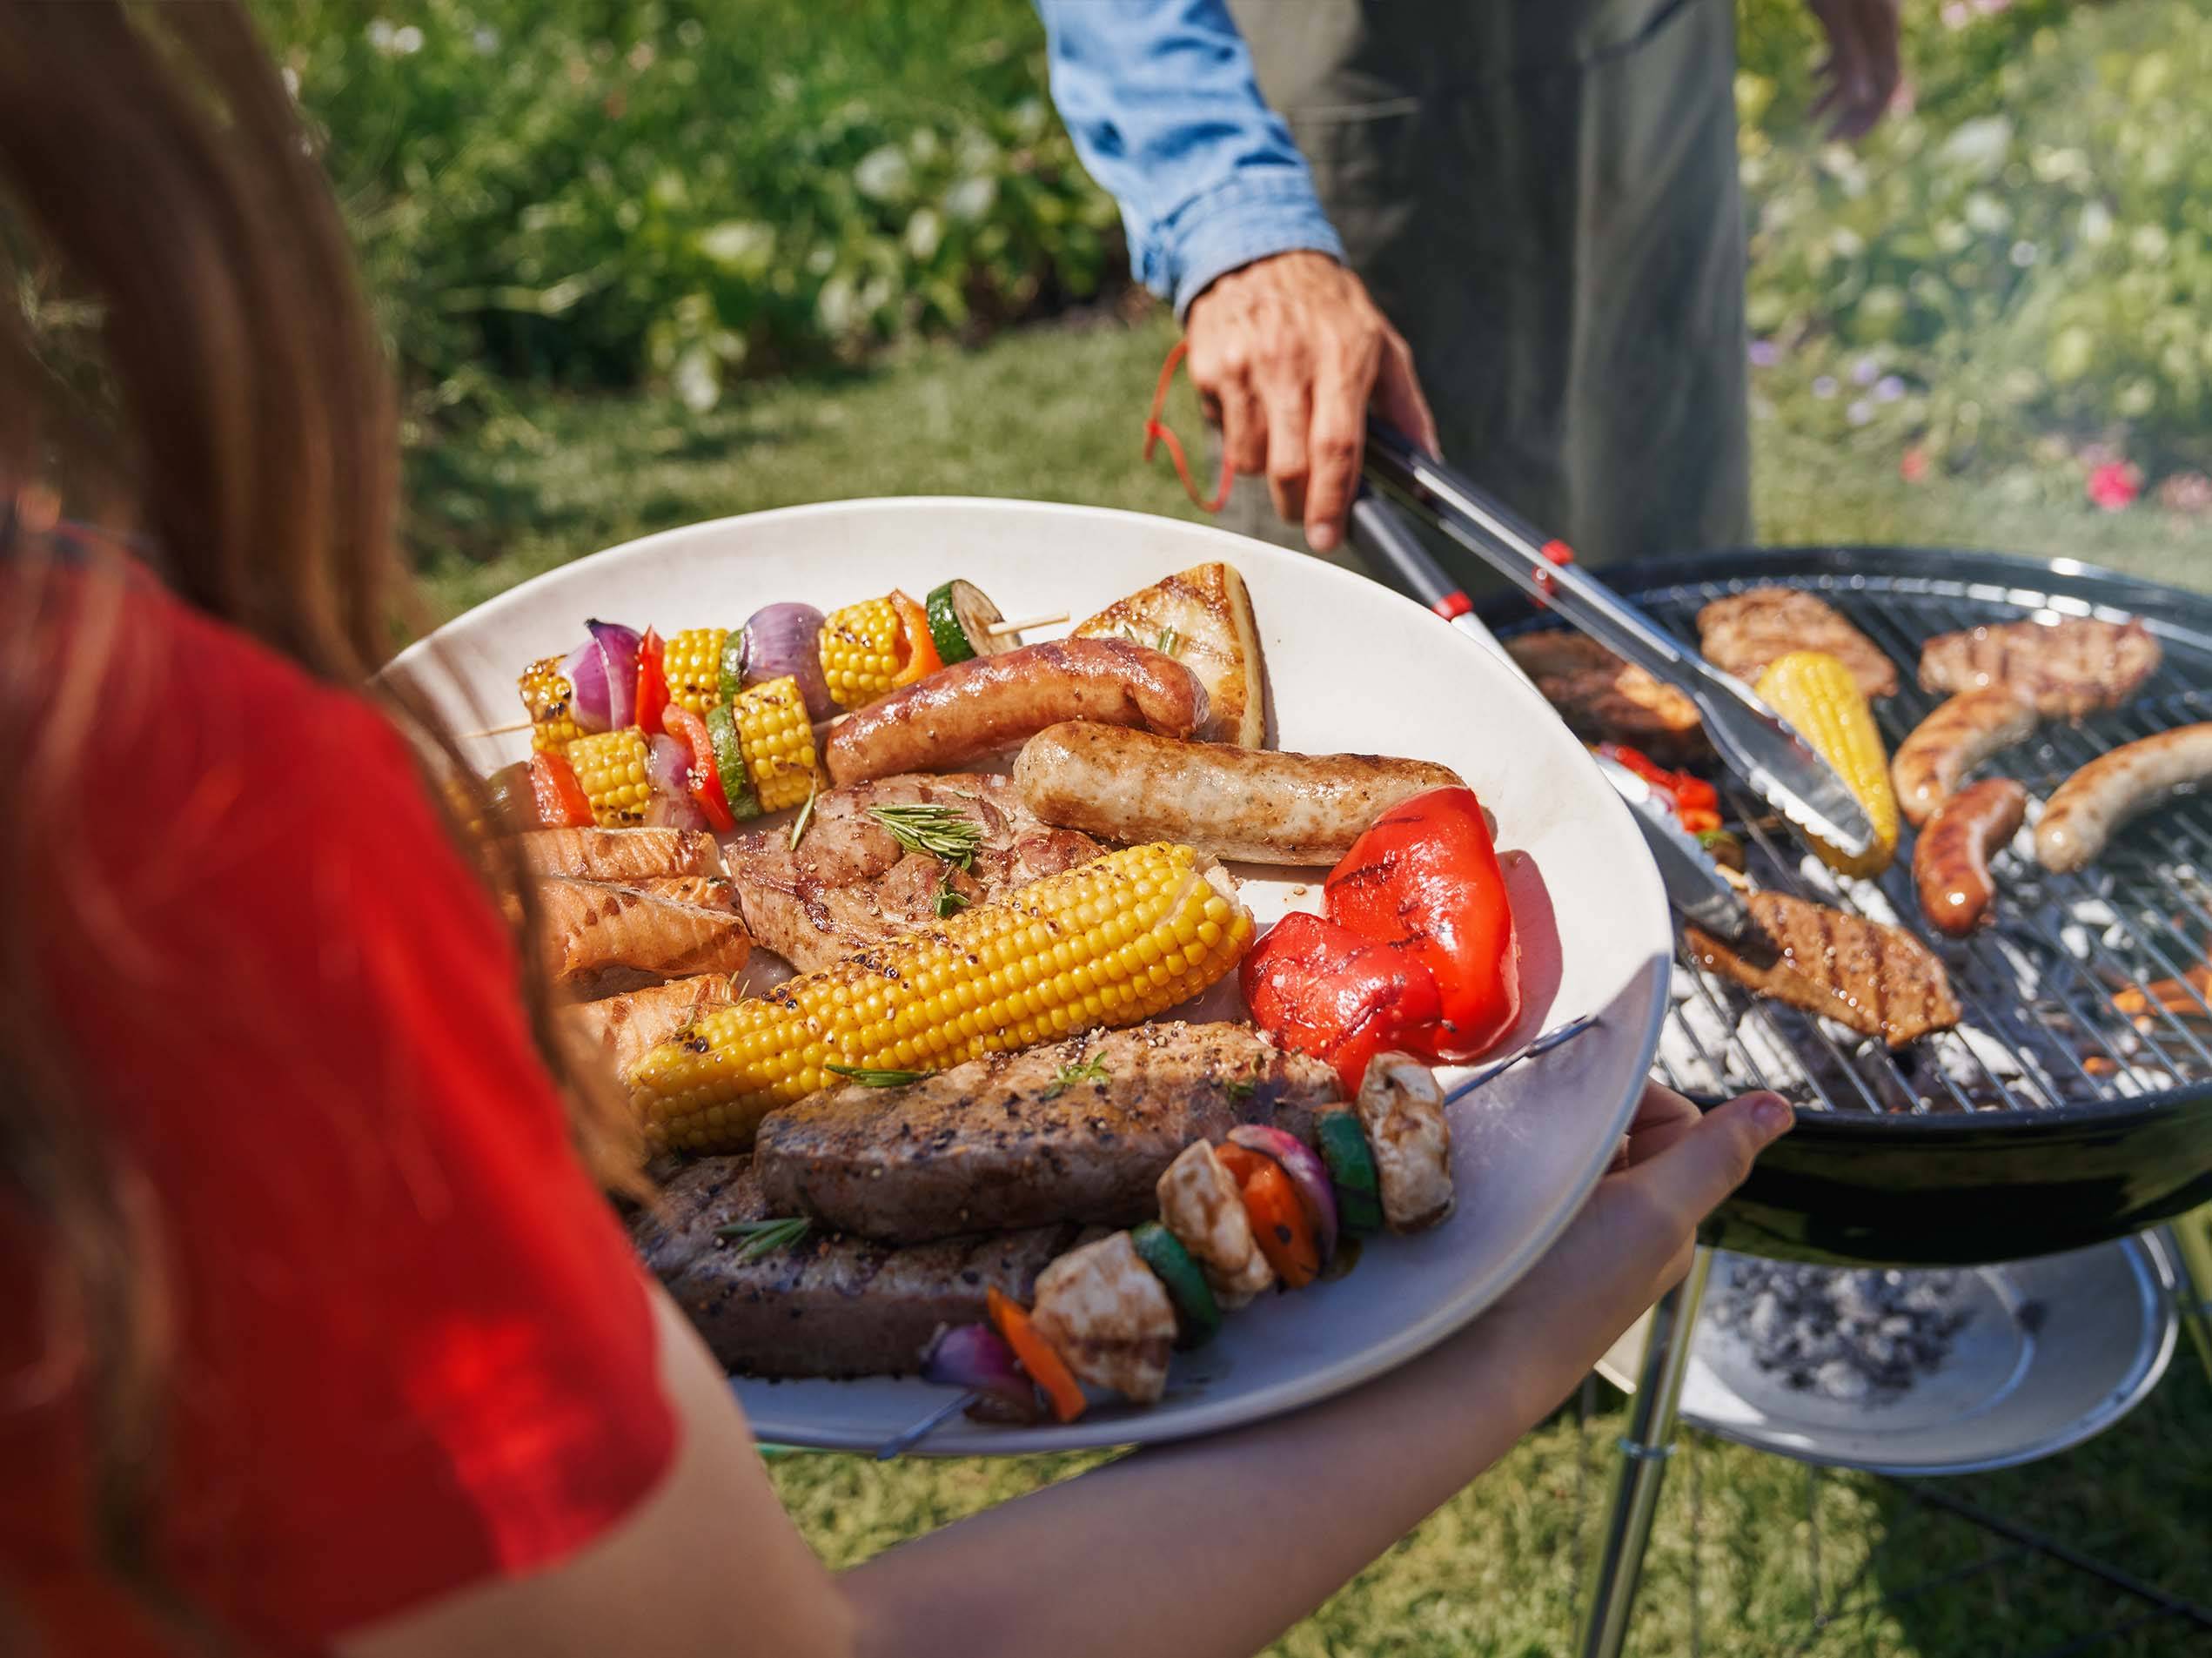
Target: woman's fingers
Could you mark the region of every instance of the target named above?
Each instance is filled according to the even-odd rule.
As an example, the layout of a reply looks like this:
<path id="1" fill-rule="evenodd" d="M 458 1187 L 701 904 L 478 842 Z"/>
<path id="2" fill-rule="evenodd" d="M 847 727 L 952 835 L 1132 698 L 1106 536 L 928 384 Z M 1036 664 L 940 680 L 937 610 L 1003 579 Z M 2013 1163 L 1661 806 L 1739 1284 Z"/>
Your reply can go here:
<path id="1" fill-rule="evenodd" d="M 1686 1124 L 1674 1116 L 1658 1128 L 1659 1143 L 1640 1156 L 1632 1149 L 1632 1168 L 1620 1178 L 1638 1185 L 1666 1237 L 1652 1240 L 1660 1246 L 1686 1237 L 1745 1179 L 1760 1151 L 1790 1130 L 1794 1119 L 1788 1104 L 1773 1093 L 1756 1093 L 1734 1099 Z"/>

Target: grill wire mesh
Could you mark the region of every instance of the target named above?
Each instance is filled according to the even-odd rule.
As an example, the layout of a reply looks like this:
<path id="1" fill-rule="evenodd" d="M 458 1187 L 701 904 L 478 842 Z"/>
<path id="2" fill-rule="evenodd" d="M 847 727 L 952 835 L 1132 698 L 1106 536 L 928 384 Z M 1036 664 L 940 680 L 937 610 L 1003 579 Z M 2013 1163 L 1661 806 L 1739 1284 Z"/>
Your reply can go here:
<path id="1" fill-rule="evenodd" d="M 1964 942 L 1947 941 L 1921 920 L 1910 869 L 1910 831 L 1892 869 L 1871 882 L 1840 876 L 1818 863 L 1764 804 L 1719 777 L 1724 811 L 1744 843 L 1753 883 L 1907 928 L 1941 956 L 1964 1014 L 1961 1024 L 1891 1055 L 1880 1043 L 1750 993 L 1679 962 L 1654 1074 L 1681 1091 L 1713 1094 L 1770 1087 L 1806 1108 L 1877 1115 L 1955 1112 L 2084 1113 L 2121 1103 L 2137 1107 L 2212 1091 L 2212 1001 L 2185 976 L 2212 950 L 2212 795 L 2189 799 L 2125 828 L 2103 858 L 2076 876 L 2053 876 L 2018 851 L 1996 857 L 1994 920 Z M 2082 616 L 2123 621 L 2129 613 L 2067 594 L 1929 574 L 1794 574 L 1673 584 L 1632 593 L 1632 600 L 1676 635 L 1695 642 L 1697 609 L 1726 594 L 1778 584 L 1815 593 L 1838 609 L 1898 663 L 1902 689 L 1875 709 L 1889 751 L 1943 698 L 1916 685 L 1920 643 L 1937 634 L 1996 622 Z M 2146 614 L 2165 651 L 2159 672 L 2124 708 L 2073 725 L 2051 722 L 1975 774 L 2015 776 L 2038 802 L 2079 766 L 2122 742 L 2212 717 L 2212 635 Z M 2132 990 L 2146 1010 L 2123 1010 L 2114 998 Z"/>

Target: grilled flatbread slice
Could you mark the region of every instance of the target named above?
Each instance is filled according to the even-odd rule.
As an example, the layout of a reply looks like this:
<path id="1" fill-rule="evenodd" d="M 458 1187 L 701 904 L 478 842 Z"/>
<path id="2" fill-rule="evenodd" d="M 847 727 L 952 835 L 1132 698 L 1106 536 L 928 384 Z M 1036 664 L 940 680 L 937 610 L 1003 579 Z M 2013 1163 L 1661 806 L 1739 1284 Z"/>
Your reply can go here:
<path id="1" fill-rule="evenodd" d="M 1190 669 L 1205 688 L 1209 701 L 1208 722 L 1193 734 L 1195 740 L 1258 748 L 1264 736 L 1264 688 L 1261 648 L 1245 585 L 1240 574 L 1225 562 L 1210 562 L 1185 570 L 1117 601 L 1076 628 L 1073 636 L 1085 638 L 1123 637 L 1165 652 Z"/>

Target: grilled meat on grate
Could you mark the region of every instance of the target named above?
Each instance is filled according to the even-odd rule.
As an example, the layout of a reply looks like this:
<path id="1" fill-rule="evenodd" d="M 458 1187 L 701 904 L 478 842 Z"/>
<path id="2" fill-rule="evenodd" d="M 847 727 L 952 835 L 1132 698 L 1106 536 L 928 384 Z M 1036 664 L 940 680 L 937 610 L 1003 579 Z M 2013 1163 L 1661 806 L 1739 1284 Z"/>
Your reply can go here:
<path id="1" fill-rule="evenodd" d="M 1514 636 L 1505 648 L 1572 730 L 1586 741 L 1614 741 L 1630 745 L 1667 764 L 1697 757 L 1707 750 L 1697 708 L 1686 695 L 1616 656 L 1589 637 L 1570 630 L 1552 629 Z"/>
<path id="2" fill-rule="evenodd" d="M 1962 1016 L 1941 961 L 1907 933 L 1781 893 L 1763 891 L 1747 895 L 1747 904 L 1769 942 L 1737 950 L 1691 925 L 1686 929 L 1689 958 L 1696 964 L 1749 989 L 1900 1048 L 1926 1034 L 1955 1026 Z"/>
<path id="3" fill-rule="evenodd" d="M 1922 647 L 1918 679 L 1924 689 L 1959 692 L 1992 688 L 2007 689 L 2048 717 L 2074 719 L 2123 703 L 2157 670 L 2162 656 L 2162 647 L 2139 620 L 2122 623 L 2076 617 L 2048 625 L 2030 621 L 1983 626 L 1929 638 Z"/>
<path id="4" fill-rule="evenodd" d="M 1701 653 L 1715 665 L 1750 684 L 1776 659 L 1795 650 L 1818 650 L 1843 661 L 1865 695 L 1875 699 L 1894 695 L 1900 686 L 1896 667 L 1887 655 L 1837 610 L 1811 594 L 1779 587 L 1761 587 L 1715 600 L 1702 607 L 1697 616 Z"/>

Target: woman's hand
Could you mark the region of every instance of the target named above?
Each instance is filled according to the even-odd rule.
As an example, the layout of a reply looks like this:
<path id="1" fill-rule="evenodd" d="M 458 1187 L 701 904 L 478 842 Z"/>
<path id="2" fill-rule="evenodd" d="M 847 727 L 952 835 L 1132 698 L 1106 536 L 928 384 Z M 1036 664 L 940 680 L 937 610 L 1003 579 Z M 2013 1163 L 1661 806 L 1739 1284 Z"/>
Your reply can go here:
<path id="1" fill-rule="evenodd" d="M 1794 1118 L 1787 1104 L 1773 1093 L 1749 1094 L 1706 1113 L 1672 1091 L 1650 1084 L 1612 1167 L 1559 1242 L 1485 1317 L 1478 1329 L 1515 1326 L 1533 1353 L 1569 1379 L 1579 1377 L 1642 1312 L 1684 1276 L 1690 1264 L 1696 1227 L 1744 1179 L 1759 1153 L 1791 1128 Z"/>
<path id="2" fill-rule="evenodd" d="M 1415 374 L 1410 348 L 1376 306 L 1360 279 L 1331 256 L 1313 252 L 1292 252 L 1261 259 L 1217 279 L 1190 304 L 1186 315 L 1189 370 L 1196 387 L 1218 410 L 1226 461 L 1237 473 L 1265 474 L 1277 509 L 1288 522 L 1303 522 L 1312 550 L 1325 554 L 1338 547 L 1357 484 L 1369 406 L 1429 452 L 1438 446 L 1434 421 Z"/>

